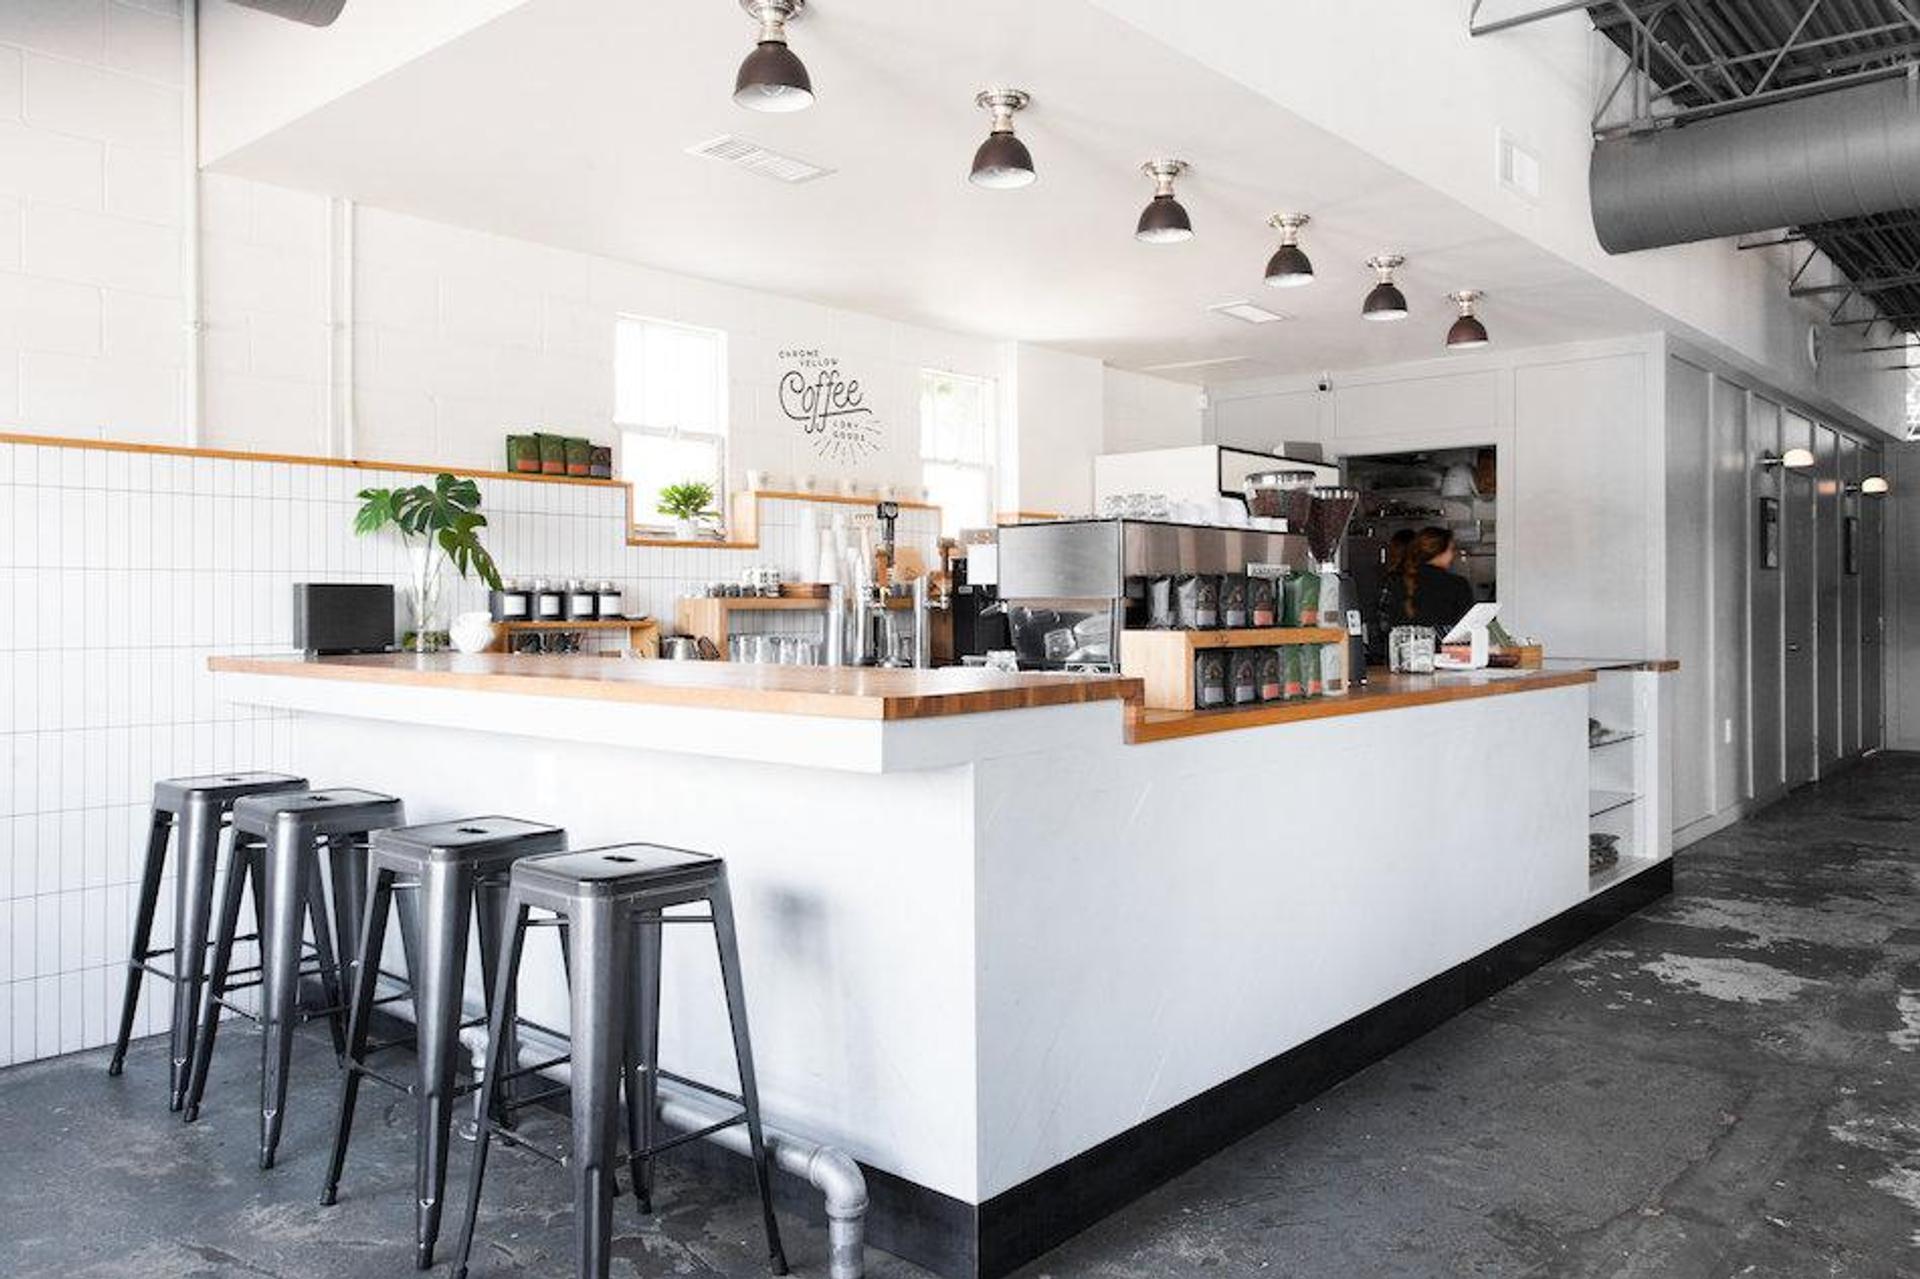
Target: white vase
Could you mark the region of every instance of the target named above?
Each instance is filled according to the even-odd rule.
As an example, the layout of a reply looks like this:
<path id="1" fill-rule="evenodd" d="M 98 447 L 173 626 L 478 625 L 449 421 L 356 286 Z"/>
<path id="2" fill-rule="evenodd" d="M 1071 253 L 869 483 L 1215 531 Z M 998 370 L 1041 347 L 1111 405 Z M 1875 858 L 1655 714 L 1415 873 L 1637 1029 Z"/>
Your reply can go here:
<path id="1" fill-rule="evenodd" d="M 693 519 L 683 518 L 676 518 L 674 526 L 676 540 L 689 541 L 696 540 L 697 534 L 697 527 Z"/>
<path id="2" fill-rule="evenodd" d="M 487 651 L 495 639 L 496 631 L 489 613 L 483 611 L 464 612 L 455 617 L 449 629 L 449 637 L 454 647 L 463 654 L 477 654 Z"/>

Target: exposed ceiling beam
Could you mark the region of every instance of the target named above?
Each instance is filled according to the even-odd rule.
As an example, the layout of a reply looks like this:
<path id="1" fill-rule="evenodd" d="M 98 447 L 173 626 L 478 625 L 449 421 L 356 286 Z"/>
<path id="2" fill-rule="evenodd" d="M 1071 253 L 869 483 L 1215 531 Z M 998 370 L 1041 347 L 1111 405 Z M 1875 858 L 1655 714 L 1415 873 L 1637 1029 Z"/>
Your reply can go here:
<path id="1" fill-rule="evenodd" d="M 1474 0 L 1469 17 L 1469 35 L 1475 37 L 1492 34 L 1565 14 L 1577 10 L 1587 10 L 1588 0 L 1566 0 L 1548 5 L 1540 9 L 1488 21 L 1483 23 L 1479 21 L 1479 14 L 1484 0 Z"/>
<path id="2" fill-rule="evenodd" d="M 1805 286 L 1793 286 L 1789 291 L 1791 297 L 1798 298 L 1855 291 L 1867 293 L 1920 285 L 1920 272 L 1901 275 L 1875 278 L 1870 277 L 1857 283 L 1839 283 Z"/>

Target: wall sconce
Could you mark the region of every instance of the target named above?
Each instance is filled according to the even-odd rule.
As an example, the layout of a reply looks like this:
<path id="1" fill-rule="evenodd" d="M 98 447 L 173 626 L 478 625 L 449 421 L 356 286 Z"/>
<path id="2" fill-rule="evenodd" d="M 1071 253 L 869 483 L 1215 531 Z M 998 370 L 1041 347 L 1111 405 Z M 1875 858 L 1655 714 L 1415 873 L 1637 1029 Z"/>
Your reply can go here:
<path id="1" fill-rule="evenodd" d="M 1886 495 L 1890 490 L 1890 482 L 1883 476 L 1874 475 L 1865 477 L 1858 483 L 1850 483 L 1845 486 L 1845 492 L 1849 494 L 1858 494 L 1877 497 Z"/>
<path id="2" fill-rule="evenodd" d="M 1779 468 L 1790 470 L 1800 470 L 1812 468 L 1816 464 L 1816 460 L 1811 450 L 1804 448 L 1789 448 L 1781 455 L 1765 454 L 1759 460 L 1760 467 L 1764 470 Z"/>

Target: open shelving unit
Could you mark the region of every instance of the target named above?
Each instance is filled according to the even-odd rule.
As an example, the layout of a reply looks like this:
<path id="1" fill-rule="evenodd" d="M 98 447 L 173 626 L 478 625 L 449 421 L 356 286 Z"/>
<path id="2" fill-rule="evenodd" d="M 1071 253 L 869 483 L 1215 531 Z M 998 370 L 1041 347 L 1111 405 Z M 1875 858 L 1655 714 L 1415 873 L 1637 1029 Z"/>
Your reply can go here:
<path id="1" fill-rule="evenodd" d="M 1588 755 L 1588 833 L 1616 836 L 1619 859 L 1612 865 L 1588 872 L 1587 895 L 1595 895 L 1659 863 L 1670 855 L 1670 834 L 1664 830 L 1665 807 L 1657 768 L 1661 675 L 1639 670 L 1601 670 L 1590 687 L 1589 715 L 1600 722 L 1604 731 L 1590 735 Z"/>
<path id="2" fill-rule="evenodd" d="M 491 650 L 498 652 L 512 652 L 514 635 L 534 634 L 626 632 L 628 647 L 638 656 L 655 657 L 658 653 L 659 626 L 653 619 L 644 617 L 587 620 L 535 621 L 505 621 L 495 623 L 496 637 Z"/>
<path id="3" fill-rule="evenodd" d="M 1295 646 L 1338 646 L 1338 687 L 1326 690 L 1331 693 L 1344 692 L 1347 682 L 1347 634 L 1342 628 L 1316 627 L 1273 627 L 1202 630 L 1167 630 L 1132 628 L 1125 631 L 1121 651 L 1122 673 L 1144 680 L 1144 706 L 1151 709 L 1192 711 L 1195 707 L 1194 655 L 1199 650 Z"/>

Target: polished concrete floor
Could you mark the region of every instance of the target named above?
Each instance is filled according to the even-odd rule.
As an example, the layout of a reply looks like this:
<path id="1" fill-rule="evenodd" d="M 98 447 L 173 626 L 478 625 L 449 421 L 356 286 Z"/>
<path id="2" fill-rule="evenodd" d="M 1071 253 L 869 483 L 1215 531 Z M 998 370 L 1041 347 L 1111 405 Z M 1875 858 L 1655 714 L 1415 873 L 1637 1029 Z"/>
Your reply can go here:
<path id="1" fill-rule="evenodd" d="M 1303 1276 L 1755 1276 L 1920 1276 L 1920 755 L 1880 757 L 1683 853 L 1674 895 L 1173 1182 L 1030 1267 L 1024 1277 Z M 411 1230 L 411 1110 L 384 1098 L 365 1105 L 340 1204 L 324 1211 L 314 1203 L 336 1082 L 322 1043 L 303 1053 L 280 1167 L 265 1175 L 254 1169 L 253 1061 L 234 1036 L 201 1123 L 186 1129 L 160 1107 L 161 1044 L 143 1043 L 114 1081 L 97 1052 L 0 1072 L 0 1275 L 281 1276 L 308 1279 L 407 1273 Z M 764 1275 L 752 1201 L 670 1168 L 656 1218 L 641 1223 L 621 1200 L 617 1275 Z M 492 1162 L 474 1277 L 565 1273 L 570 1224 L 563 1172 L 510 1153 Z M 788 1249 L 798 1273 L 825 1275 L 823 1234 L 790 1217 Z M 922 1273 L 875 1252 L 868 1273 L 894 1279 Z"/>

